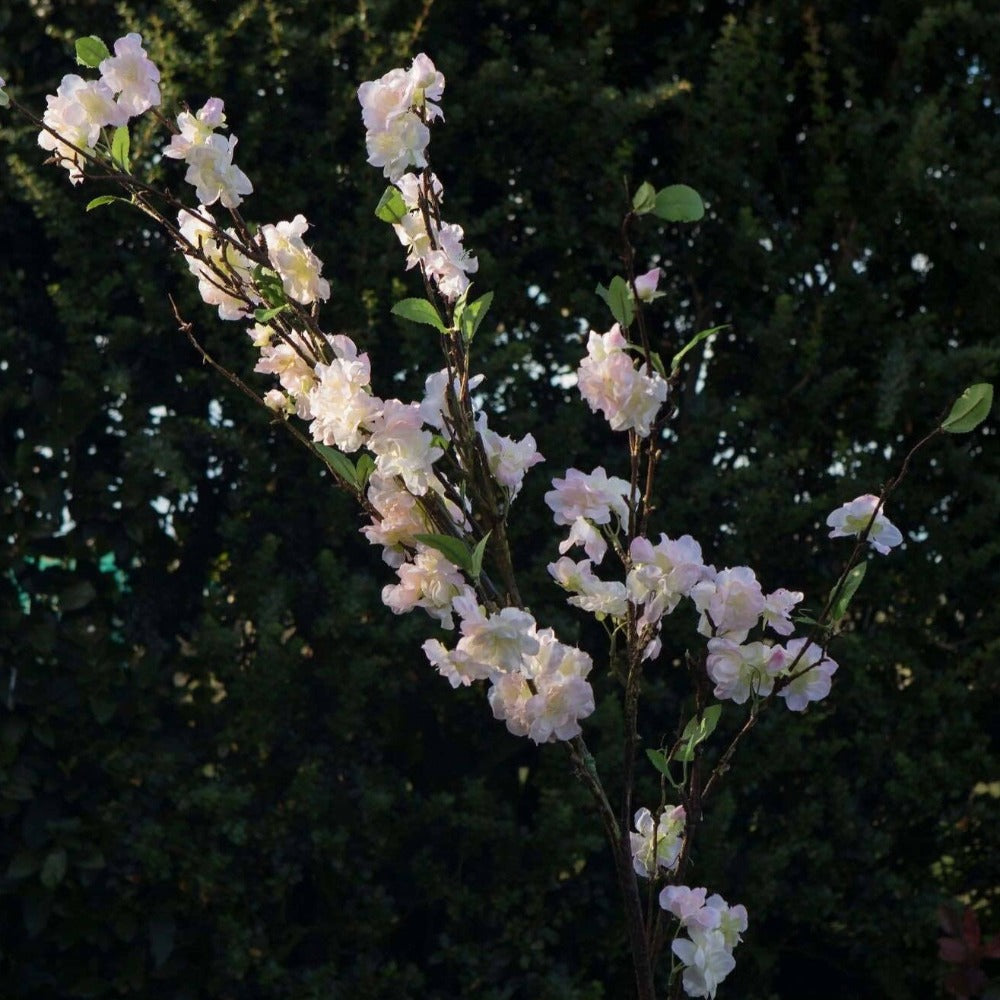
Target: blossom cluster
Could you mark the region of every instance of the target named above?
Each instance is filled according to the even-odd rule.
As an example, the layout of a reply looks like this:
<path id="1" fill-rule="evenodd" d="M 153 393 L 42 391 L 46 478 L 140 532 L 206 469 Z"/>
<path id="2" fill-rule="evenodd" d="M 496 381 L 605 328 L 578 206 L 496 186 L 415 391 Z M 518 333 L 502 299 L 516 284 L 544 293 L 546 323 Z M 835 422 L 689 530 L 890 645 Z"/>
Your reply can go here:
<path id="1" fill-rule="evenodd" d="M 461 226 L 445 222 L 439 217 L 444 188 L 436 175 L 429 171 L 426 151 L 430 136 L 428 125 L 444 115 L 438 103 L 444 91 L 444 77 L 425 54 L 418 54 L 408 70 L 393 69 L 378 80 L 363 83 L 357 90 L 367 137 L 368 163 L 382 168 L 385 176 L 396 186 L 406 210 L 393 225 L 400 242 L 407 250 L 406 269 L 419 267 L 447 302 L 456 302 L 469 286 L 469 275 L 478 271 L 478 261 L 463 248 L 464 233 Z M 421 174 L 407 172 L 410 167 L 421 169 Z"/>
<path id="2" fill-rule="evenodd" d="M 625 581 L 602 580 L 593 569 L 603 561 L 610 539 L 615 541 L 628 517 L 630 484 L 599 467 L 589 474 L 573 469 L 553 481 L 553 489 L 544 496 L 556 524 L 572 528 L 559 547 L 562 553 L 580 544 L 588 557 L 577 562 L 565 555 L 548 566 L 550 574 L 569 595 L 569 604 L 622 625 L 633 608 L 645 645 L 645 657 L 650 660 L 660 653 L 659 631 L 664 617 L 674 611 L 683 599 L 689 599 L 699 615 L 697 631 L 709 640 L 706 666 L 716 697 L 742 704 L 752 697 L 766 697 L 781 679 L 778 695 L 795 712 L 828 695 L 836 664 L 819 645 L 796 638 L 781 646 L 768 639 L 747 643 L 751 631 L 759 627 L 784 637 L 793 634 L 791 613 L 804 594 L 781 589 L 766 595 L 750 566 L 718 569 L 704 562 L 700 544 L 688 534 L 674 540 L 662 533 L 657 544 L 642 536 L 634 537 L 625 556 Z"/>
<path id="3" fill-rule="evenodd" d="M 682 984 L 687 995 L 694 997 L 714 998 L 719 985 L 736 966 L 732 953 L 748 926 L 746 907 L 741 905 L 731 906 L 717 893 L 707 897 L 706 888 L 690 888 L 686 886 L 666 886 L 659 895 L 660 906 L 678 919 L 681 929 L 687 931 L 688 937 L 677 936 L 672 943 L 672 951 L 683 965 Z"/>
<path id="4" fill-rule="evenodd" d="M 577 371 L 580 394 L 594 412 L 602 411 L 613 430 L 634 430 L 642 437 L 649 437 L 654 419 L 667 396 L 668 386 L 666 380 L 655 371 L 638 369 L 628 353 L 628 344 L 618 323 L 605 334 L 590 332 L 586 354 Z"/>
<path id="5" fill-rule="evenodd" d="M 67 169 L 71 182 L 77 185 L 83 181 L 86 157 L 93 154 L 103 128 L 124 126 L 131 118 L 160 103 L 159 70 L 147 57 L 139 34 L 131 33 L 115 41 L 113 54 L 99 63 L 101 78 L 89 82 L 76 74 L 65 74 L 55 94 L 47 96 L 47 107 L 42 120 L 45 127 L 37 140 L 41 147 L 52 152 L 57 162 Z"/>
<path id="6" fill-rule="evenodd" d="M 579 721 L 592 713 L 595 707 L 593 690 L 586 679 L 592 667 L 591 658 L 582 651 L 559 642 L 551 629 L 538 630 L 532 615 L 521 609 L 506 607 L 490 615 L 479 605 L 471 588 L 465 588 L 451 603 L 461 620 L 461 638 L 451 652 L 437 639 L 428 640 L 423 647 L 429 661 L 455 688 L 481 679 L 490 681 L 488 698 L 495 717 L 503 721 L 513 735 L 526 736 L 536 743 L 570 739 L 581 733 Z"/>
<path id="7" fill-rule="evenodd" d="M 663 809 L 655 819 L 645 806 L 637 811 L 634 818 L 635 832 L 630 832 L 630 844 L 635 874 L 652 879 L 660 869 L 670 872 L 676 868 L 683 845 L 686 819 L 686 814 L 683 804 Z"/>

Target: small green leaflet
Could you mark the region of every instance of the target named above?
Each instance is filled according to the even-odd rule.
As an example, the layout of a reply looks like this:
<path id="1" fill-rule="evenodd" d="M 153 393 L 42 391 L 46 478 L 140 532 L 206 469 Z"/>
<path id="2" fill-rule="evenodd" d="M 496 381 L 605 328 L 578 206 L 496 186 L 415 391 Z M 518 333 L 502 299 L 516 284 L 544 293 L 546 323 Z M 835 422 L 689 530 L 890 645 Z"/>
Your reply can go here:
<path id="1" fill-rule="evenodd" d="M 625 329 L 630 325 L 634 317 L 635 309 L 629 286 L 621 276 L 615 276 L 607 288 L 599 284 L 596 289 L 596 293 L 608 306 L 617 322 Z"/>
<path id="2" fill-rule="evenodd" d="M 671 368 L 672 372 L 676 372 L 682 359 L 691 350 L 698 344 L 704 340 L 726 328 L 729 324 L 724 324 L 719 326 L 704 330 L 695 335 L 678 353 L 674 355 L 671 361 Z"/>
<path id="3" fill-rule="evenodd" d="M 669 222 L 697 222 L 704 216 L 704 205 L 698 192 L 686 185 L 679 184 L 669 186 L 660 190 L 656 195 L 653 210 L 658 217 Z"/>
<path id="4" fill-rule="evenodd" d="M 656 198 L 656 191 L 652 184 L 645 182 L 638 189 L 633 198 L 633 211 L 638 215 L 648 214 L 654 210 Z"/>
<path id="5" fill-rule="evenodd" d="M 89 212 L 98 207 L 117 201 L 127 204 L 131 204 L 128 200 L 118 197 L 110 195 L 103 195 L 93 198 L 86 206 L 85 211 Z"/>
<path id="6" fill-rule="evenodd" d="M 257 323 L 266 324 L 272 319 L 287 308 L 287 303 L 268 309 L 259 308 L 254 310 L 254 318 Z"/>
<path id="7" fill-rule="evenodd" d="M 692 760 L 696 746 L 708 739 L 717 726 L 721 717 L 722 705 L 712 705 L 705 709 L 700 718 L 696 716 L 689 720 L 678 742 L 683 744 L 673 755 L 673 759 L 684 762 Z"/>
<path id="8" fill-rule="evenodd" d="M 484 319 L 493 301 L 494 293 L 491 291 L 486 293 L 474 302 L 466 305 L 458 318 L 462 337 L 466 345 L 470 344 Z"/>
<path id="9" fill-rule="evenodd" d="M 478 579 L 481 573 L 483 560 L 486 546 L 492 532 L 488 532 L 477 544 L 473 550 L 471 556 L 471 575 L 474 580 Z"/>
<path id="10" fill-rule="evenodd" d="M 941 430 L 950 433 L 968 433 L 985 420 L 991 409 L 993 398 L 993 386 L 989 383 L 978 383 L 967 388 L 953 406 L 948 416 L 941 424 Z"/>
<path id="11" fill-rule="evenodd" d="M 427 299 L 409 298 L 400 301 L 393 306 L 391 312 L 400 317 L 415 322 L 429 325 L 443 333 L 446 332 L 446 328 L 434 306 Z"/>
<path id="12" fill-rule="evenodd" d="M 375 467 L 375 463 L 371 456 L 366 453 L 362 453 L 358 459 L 356 465 L 356 473 L 359 489 L 365 489 Z"/>
<path id="13" fill-rule="evenodd" d="M 452 563 L 474 577 L 473 568 L 473 554 L 465 540 L 450 535 L 434 534 L 414 534 L 414 539 L 419 542 L 442 553 Z"/>
<path id="14" fill-rule="evenodd" d="M 375 210 L 376 217 L 385 222 L 392 224 L 397 223 L 406 216 L 408 211 L 401 194 L 395 186 L 389 186 L 382 195 Z"/>
<path id="15" fill-rule="evenodd" d="M 848 572 L 835 603 L 831 610 L 831 622 L 838 623 L 844 616 L 852 599 L 857 591 L 866 573 L 867 567 L 867 562 L 861 562 Z"/>
<path id="16" fill-rule="evenodd" d="M 117 165 L 124 171 L 128 173 L 130 169 L 129 157 L 130 147 L 130 138 L 127 126 L 119 126 L 114 130 L 111 147 L 111 154 L 113 162 Z"/>
<path id="17" fill-rule="evenodd" d="M 77 64 L 91 68 L 97 68 L 101 61 L 110 58 L 111 54 L 104 42 L 98 36 L 88 36 L 76 40 L 75 47 Z"/>
<path id="18" fill-rule="evenodd" d="M 356 489 L 360 487 L 354 463 L 342 453 L 321 443 L 314 443 L 314 448 L 338 477 Z"/>
<path id="19" fill-rule="evenodd" d="M 665 776 L 670 777 L 669 766 L 666 755 L 661 750 L 648 749 L 644 750 L 648 758 L 656 770 Z"/>

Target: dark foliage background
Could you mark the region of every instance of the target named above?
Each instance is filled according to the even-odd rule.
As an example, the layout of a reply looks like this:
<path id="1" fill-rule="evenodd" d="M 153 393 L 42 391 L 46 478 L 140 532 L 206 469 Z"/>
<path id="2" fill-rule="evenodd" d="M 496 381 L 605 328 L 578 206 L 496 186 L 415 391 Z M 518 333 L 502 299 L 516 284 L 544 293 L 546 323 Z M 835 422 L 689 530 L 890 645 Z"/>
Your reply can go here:
<path id="1" fill-rule="evenodd" d="M 242 330 L 202 307 L 162 239 L 118 207 L 83 214 L 93 190 L 71 189 L 15 118 L 2 116 L 0 140 L 0 996 L 24 1000 L 64 997 L 247 1000 L 390 997 L 582 1000 L 628 996 L 630 979 L 611 873 L 597 823 L 558 746 L 536 749 L 493 723 L 481 692 L 452 692 L 422 660 L 428 621 L 390 616 L 378 599 L 389 573 L 356 530 L 360 519 L 306 456 L 201 364 L 174 327 L 166 296 L 173 293 L 216 355 L 240 371 L 252 360 Z M 409 284 L 394 237 L 370 215 L 384 184 L 365 163 L 355 87 L 425 48 L 447 75 L 446 120 L 431 148 L 455 219 L 481 258 L 480 286 L 498 293 L 479 354 L 510 434 L 534 433 L 547 460 L 518 500 L 515 542 L 534 610 L 568 637 L 600 647 L 545 580 L 555 544 L 540 495 L 569 462 L 621 471 L 621 444 L 549 378 L 580 357 L 579 317 L 602 329 L 611 323 L 591 290 L 614 273 L 624 179 L 692 183 L 711 206 L 699 227 L 644 229 L 641 250 L 669 272 L 656 333 L 667 356 L 696 329 L 731 322 L 710 354 L 694 358 L 660 479 L 662 530 L 694 533 L 716 565 L 750 563 L 765 583 L 824 595 L 846 548 L 825 538 L 825 512 L 886 480 L 904 452 L 968 383 L 997 378 L 1000 252 L 1000 17 L 994 4 L 966 2 L 514 2 L 122 2 L 12 0 L 0 9 L 0 70 L 19 100 L 38 109 L 72 65 L 73 37 L 139 30 L 164 73 L 167 105 L 223 95 L 243 166 L 258 184 L 247 214 L 263 222 L 305 213 L 334 291 L 326 326 L 351 331 L 375 357 L 383 390 L 416 393 L 436 345 L 388 313 Z M 744 749 L 704 825 L 693 878 L 750 907 L 751 927 L 723 996 L 844 998 L 940 996 L 934 909 L 946 899 L 975 903 L 988 930 L 998 926 L 998 462 L 994 422 L 925 453 L 890 510 L 909 543 L 873 566 L 835 653 L 841 665 L 831 698 L 802 717 L 774 712 Z M 681 620 L 648 684 L 644 734 L 653 745 L 678 724 L 687 685 L 678 664 L 692 623 Z M 617 694 L 599 678 L 602 707 L 586 731 L 614 785 Z"/>

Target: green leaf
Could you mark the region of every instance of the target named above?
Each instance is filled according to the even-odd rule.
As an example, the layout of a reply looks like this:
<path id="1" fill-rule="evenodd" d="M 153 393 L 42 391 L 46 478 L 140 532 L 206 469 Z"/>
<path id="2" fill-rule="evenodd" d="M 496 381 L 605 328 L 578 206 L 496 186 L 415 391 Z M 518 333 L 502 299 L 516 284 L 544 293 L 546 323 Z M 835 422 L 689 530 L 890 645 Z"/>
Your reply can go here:
<path id="1" fill-rule="evenodd" d="M 254 310 L 254 317 L 256 322 L 262 324 L 267 324 L 272 319 L 287 308 L 287 303 L 267 309 L 259 308 Z"/>
<path id="2" fill-rule="evenodd" d="M 419 542 L 442 553 L 450 561 L 473 577 L 472 554 L 467 543 L 462 539 L 450 535 L 432 534 L 417 534 L 412 537 Z"/>
<path id="3" fill-rule="evenodd" d="M 844 616 L 852 599 L 857 591 L 867 571 L 867 562 L 861 562 L 849 571 L 835 603 L 831 610 L 831 621 L 835 623 L 840 621 Z"/>
<path id="4" fill-rule="evenodd" d="M 397 223 L 408 214 L 408 210 L 400 192 L 395 186 L 388 186 L 379 201 L 374 214 L 382 221 L 392 224 Z"/>
<path id="5" fill-rule="evenodd" d="M 366 453 L 362 453 L 359 457 L 356 463 L 355 470 L 358 486 L 362 490 L 366 487 L 371 475 L 375 468 L 375 463 L 371 456 Z"/>
<path id="6" fill-rule="evenodd" d="M 653 211 L 661 219 L 671 222 L 696 222 L 704 216 L 704 205 L 700 196 L 694 189 L 686 185 L 680 184 L 669 186 L 660 190 L 656 195 Z"/>
<path id="7" fill-rule="evenodd" d="M 666 776 L 670 777 L 669 764 L 666 755 L 660 750 L 646 749 L 645 752 L 649 760 L 657 771 Z"/>
<path id="8" fill-rule="evenodd" d="M 491 532 L 488 532 L 479 542 L 472 551 L 471 558 L 471 574 L 474 579 L 478 579 L 481 573 L 482 565 L 486 546 L 488 542 Z"/>
<path id="9" fill-rule="evenodd" d="M 671 361 L 671 370 L 676 373 L 680 362 L 686 354 L 702 341 L 726 328 L 730 324 L 724 324 L 719 326 L 704 330 L 695 335 L 681 350 L 674 355 Z"/>
<path id="10" fill-rule="evenodd" d="M 689 761 L 693 759 L 696 746 L 709 738 L 716 728 L 721 717 L 722 705 L 712 705 L 705 709 L 700 717 L 695 716 L 690 719 L 682 733 L 679 741 L 685 744 L 674 753 L 673 758 L 679 761 Z"/>
<path id="11" fill-rule="evenodd" d="M 354 464 L 347 456 L 335 449 L 320 443 L 314 443 L 314 448 L 339 478 L 358 490 L 359 484 Z"/>
<path id="12" fill-rule="evenodd" d="M 58 595 L 58 607 L 60 611 L 65 612 L 80 610 L 91 602 L 96 597 L 96 591 L 93 585 L 88 581 L 80 581 L 69 586 Z"/>
<path id="13" fill-rule="evenodd" d="M 433 304 L 425 299 L 409 298 L 400 301 L 393 306 L 391 312 L 395 315 L 413 322 L 429 325 L 443 333 L 446 332 L 446 328 Z"/>
<path id="14" fill-rule="evenodd" d="M 103 195 L 94 198 L 85 206 L 85 211 L 89 212 L 95 208 L 117 201 L 124 201 L 128 203 L 126 199 L 122 199 L 111 195 Z"/>
<path id="15" fill-rule="evenodd" d="M 67 870 L 67 855 L 65 850 L 60 848 L 52 852 L 46 857 L 41 869 L 40 879 L 45 888 L 54 889 L 64 878 Z"/>
<path id="16" fill-rule="evenodd" d="M 599 284 L 595 292 L 605 301 L 617 322 L 622 326 L 623 331 L 630 325 L 634 317 L 634 305 L 629 287 L 622 277 L 616 276 L 611 281 L 607 288 Z"/>
<path id="17" fill-rule="evenodd" d="M 645 182 L 638 189 L 634 195 L 632 204 L 634 212 L 639 215 L 647 214 L 653 211 L 655 207 L 656 195 L 656 191 L 652 184 Z"/>
<path id="18" fill-rule="evenodd" d="M 464 341 L 467 345 L 471 343 L 474 336 L 484 319 L 493 301 L 494 293 L 491 291 L 486 293 L 474 302 L 466 305 L 459 318 L 459 323 Z"/>
<path id="19" fill-rule="evenodd" d="M 111 57 L 111 53 L 104 42 L 98 36 L 87 36 L 76 40 L 75 45 L 76 58 L 77 64 L 91 68 L 97 68 L 102 61 Z"/>
<path id="20" fill-rule="evenodd" d="M 113 133 L 111 148 L 112 161 L 127 173 L 130 169 L 129 159 L 130 145 L 130 138 L 127 126 L 118 126 Z"/>
<path id="21" fill-rule="evenodd" d="M 953 406 L 948 416 L 941 425 L 941 429 L 949 433 L 966 433 L 972 430 L 985 420 L 991 409 L 993 398 L 993 385 L 988 383 L 978 383 L 967 388 Z"/>

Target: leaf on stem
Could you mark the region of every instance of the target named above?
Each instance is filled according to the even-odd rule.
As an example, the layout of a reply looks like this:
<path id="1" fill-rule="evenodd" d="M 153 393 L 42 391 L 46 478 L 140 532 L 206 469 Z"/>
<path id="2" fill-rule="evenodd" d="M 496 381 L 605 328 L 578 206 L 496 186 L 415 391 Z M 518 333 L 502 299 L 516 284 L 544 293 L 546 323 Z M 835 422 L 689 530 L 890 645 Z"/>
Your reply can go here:
<path id="1" fill-rule="evenodd" d="M 459 324 L 463 339 L 466 345 L 471 344 L 472 340 L 485 317 L 491 305 L 494 293 L 492 291 L 486 293 L 475 301 L 465 306 L 459 318 Z"/>
<path id="2" fill-rule="evenodd" d="M 695 748 L 710 737 L 716 728 L 721 717 L 722 705 L 712 705 L 705 709 L 700 717 L 696 715 L 687 723 L 678 743 L 679 748 L 672 755 L 673 759 L 683 762 L 691 761 L 694 757 Z"/>
<path id="3" fill-rule="evenodd" d="M 88 36 L 75 40 L 75 50 L 77 64 L 91 68 L 97 68 L 102 61 L 111 57 L 111 53 L 104 42 L 98 36 Z"/>
<path id="4" fill-rule="evenodd" d="M 660 218 L 669 222 L 695 222 L 703 218 L 705 211 L 703 202 L 697 191 L 686 185 L 678 184 L 666 187 L 656 193 L 653 211 Z"/>
<path id="5" fill-rule="evenodd" d="M 679 364 L 686 354 L 702 341 L 726 328 L 730 324 L 724 324 L 719 326 L 704 330 L 695 335 L 681 350 L 674 355 L 671 361 L 671 368 L 672 372 L 676 372 L 679 368 Z"/>
<path id="6" fill-rule="evenodd" d="M 118 201 L 128 204 L 132 204 L 128 200 L 112 195 L 104 195 L 93 198 L 86 206 L 84 211 L 89 212 L 98 207 Z"/>
<path id="7" fill-rule="evenodd" d="M 314 443 L 313 447 L 338 477 L 356 489 L 359 489 L 358 476 L 354 465 L 349 458 L 339 451 L 321 443 Z"/>
<path id="8" fill-rule="evenodd" d="M 993 386 L 989 383 L 979 383 L 968 387 L 954 404 L 948 416 L 941 424 L 941 430 L 950 433 L 968 433 L 985 420 L 991 409 L 993 397 Z"/>
<path id="9" fill-rule="evenodd" d="M 654 211 L 656 198 L 656 191 L 652 184 L 645 182 L 637 189 L 632 202 L 633 211 L 638 215 L 643 215 Z"/>
<path id="10" fill-rule="evenodd" d="M 407 215 L 408 210 L 400 192 L 395 186 L 389 186 L 382 195 L 375 210 L 376 217 L 385 222 L 392 224 L 398 223 Z"/>
<path id="11" fill-rule="evenodd" d="M 864 578 L 867 568 L 867 562 L 862 562 L 849 571 L 844 581 L 836 600 L 831 610 L 831 622 L 837 624 L 845 615 L 849 605 Z"/>
<path id="12" fill-rule="evenodd" d="M 611 281 L 607 288 L 599 284 L 596 289 L 596 293 L 607 304 L 615 319 L 624 330 L 631 324 L 635 314 L 635 308 L 628 285 L 622 277 L 616 276 Z"/>
<path id="13" fill-rule="evenodd" d="M 446 327 L 433 304 L 426 299 L 408 298 L 396 303 L 391 310 L 392 314 L 411 321 L 431 326 L 442 333 L 446 333 Z"/>
<path id="14" fill-rule="evenodd" d="M 473 550 L 471 556 L 471 574 L 474 580 L 478 579 L 481 573 L 483 560 L 487 543 L 492 532 L 488 532 L 477 544 Z"/>
<path id="15" fill-rule="evenodd" d="M 645 752 L 648 758 L 656 770 L 665 776 L 670 777 L 669 764 L 666 754 L 662 750 L 646 749 Z"/>
<path id="16" fill-rule="evenodd" d="M 114 130 L 111 147 L 111 156 L 114 163 L 127 173 L 130 171 L 129 155 L 130 151 L 130 138 L 127 126 L 119 126 Z"/>
<path id="17" fill-rule="evenodd" d="M 359 489 L 365 489 L 375 467 L 375 463 L 371 456 L 363 452 L 357 461 L 355 469 Z"/>
<path id="18" fill-rule="evenodd" d="M 267 324 L 272 319 L 287 308 L 287 303 L 268 309 L 259 308 L 255 309 L 253 314 L 256 322 L 260 324 Z"/>

